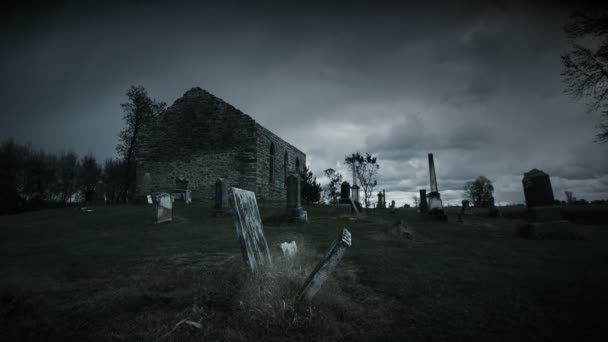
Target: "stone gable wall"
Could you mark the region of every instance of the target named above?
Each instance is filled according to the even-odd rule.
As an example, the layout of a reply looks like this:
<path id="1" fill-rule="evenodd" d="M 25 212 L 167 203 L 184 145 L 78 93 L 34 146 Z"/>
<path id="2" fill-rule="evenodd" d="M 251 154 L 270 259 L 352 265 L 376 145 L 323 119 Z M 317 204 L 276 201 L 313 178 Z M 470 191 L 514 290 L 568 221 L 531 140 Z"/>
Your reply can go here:
<path id="1" fill-rule="evenodd" d="M 142 133 L 142 146 L 138 154 L 137 165 L 137 195 L 144 196 L 150 192 L 171 190 L 176 188 L 176 179 L 182 178 L 188 181 L 188 186 L 194 199 L 212 199 L 215 194 L 215 181 L 220 177 L 228 180 L 231 185 L 255 192 L 258 199 L 285 200 L 284 153 L 288 154 L 287 170 L 292 173 L 295 169 L 296 156 L 302 169 L 306 162 L 306 155 L 257 123 L 252 118 L 218 98 L 199 88 L 193 88 L 180 98 L 159 117 L 157 121 Z M 275 144 L 274 178 L 271 185 L 269 181 L 269 160 L 271 143 Z"/>

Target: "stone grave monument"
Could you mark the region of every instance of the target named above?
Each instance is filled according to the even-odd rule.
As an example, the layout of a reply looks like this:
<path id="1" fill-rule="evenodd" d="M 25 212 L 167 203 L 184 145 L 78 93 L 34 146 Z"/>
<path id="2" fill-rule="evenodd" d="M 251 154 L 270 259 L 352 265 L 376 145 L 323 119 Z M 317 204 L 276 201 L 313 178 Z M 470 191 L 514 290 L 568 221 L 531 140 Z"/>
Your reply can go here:
<path id="1" fill-rule="evenodd" d="M 347 250 L 351 245 L 351 234 L 345 227 L 341 232 L 336 240 L 332 244 L 329 250 L 321 261 L 317 265 L 308 277 L 298 295 L 295 303 L 310 302 L 335 269 Z"/>
<path id="2" fill-rule="evenodd" d="M 299 174 L 292 174 L 287 177 L 286 182 L 286 193 L 287 197 L 286 204 L 287 215 L 290 220 L 295 220 L 306 223 L 307 221 L 307 212 L 302 209 L 301 202 L 301 187 L 300 178 Z"/>
<path id="3" fill-rule="evenodd" d="M 383 199 L 384 194 L 383 193 L 379 191 L 377 195 L 378 199 L 377 201 L 376 208 L 385 208 L 384 197 Z"/>
<path id="4" fill-rule="evenodd" d="M 155 209 L 155 223 L 169 222 L 173 220 L 173 197 L 168 193 L 161 193 L 156 196 L 155 204 L 156 202 Z"/>
<path id="5" fill-rule="evenodd" d="M 462 200 L 461 204 L 462 202 L 460 213 L 459 211 L 457 222 L 460 223 L 464 223 L 464 217 L 466 210 L 468 210 L 470 201 L 466 200 Z"/>
<path id="6" fill-rule="evenodd" d="M 427 195 L 429 203 L 429 214 L 434 218 L 441 220 L 447 220 L 447 216 L 444 211 L 442 204 L 442 202 L 438 188 L 436 177 L 434 162 L 433 154 L 429 152 L 428 157 L 429 165 L 430 187 L 431 191 Z"/>
<path id="7" fill-rule="evenodd" d="M 350 214 L 354 212 L 357 208 L 353 204 L 352 198 L 350 198 L 350 194 L 351 190 L 350 185 L 346 180 L 341 185 L 340 198 L 338 202 L 337 208 L 340 213 L 346 213 Z"/>
<path id="8" fill-rule="evenodd" d="M 258 265 L 271 264 L 271 259 L 266 239 L 264 235 L 262 222 L 259 212 L 255 195 L 253 192 L 233 187 L 230 193 L 229 200 L 232 210 L 238 238 L 241 248 L 244 261 L 249 265 L 253 272 Z"/>
<path id="9" fill-rule="evenodd" d="M 522 237 L 533 238 L 580 239 L 583 235 L 576 231 L 576 227 L 567 221 L 563 219 L 561 208 L 555 205 L 553 193 L 549 177 L 549 175 L 538 169 L 534 169 L 525 173 L 522 182 L 527 208 L 527 222 L 517 226 L 517 234 Z"/>

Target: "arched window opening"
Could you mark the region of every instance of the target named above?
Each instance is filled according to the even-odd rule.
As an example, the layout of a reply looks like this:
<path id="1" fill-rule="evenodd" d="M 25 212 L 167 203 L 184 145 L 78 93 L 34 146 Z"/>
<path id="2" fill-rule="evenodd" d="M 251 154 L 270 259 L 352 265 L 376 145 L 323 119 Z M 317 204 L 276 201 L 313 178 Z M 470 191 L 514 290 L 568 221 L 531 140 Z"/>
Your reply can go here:
<path id="1" fill-rule="evenodd" d="M 284 157 L 284 179 L 286 179 L 288 174 L 288 154 L 289 153 L 285 152 Z"/>
<path id="2" fill-rule="evenodd" d="M 270 148 L 270 154 L 269 159 L 270 157 L 269 164 L 269 182 L 272 183 L 274 179 L 274 162 L 275 148 L 273 143 L 271 143 Z"/>
<path id="3" fill-rule="evenodd" d="M 300 172 L 300 163 L 299 158 L 296 157 L 295 168 L 298 173 Z"/>

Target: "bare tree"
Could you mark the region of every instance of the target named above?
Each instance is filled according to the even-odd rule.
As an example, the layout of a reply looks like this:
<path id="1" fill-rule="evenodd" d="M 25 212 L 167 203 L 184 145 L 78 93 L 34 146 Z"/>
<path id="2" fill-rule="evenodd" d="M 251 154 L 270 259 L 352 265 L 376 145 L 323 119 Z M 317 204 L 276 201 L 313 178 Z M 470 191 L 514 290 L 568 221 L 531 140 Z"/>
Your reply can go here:
<path id="1" fill-rule="evenodd" d="M 419 197 L 415 195 L 414 196 L 413 194 L 412 199 L 414 203 L 414 207 L 418 208 L 419 204 Z"/>
<path id="2" fill-rule="evenodd" d="M 568 204 L 572 204 L 576 202 L 576 198 L 573 196 L 573 192 L 571 191 L 565 191 L 565 193 L 567 201 Z"/>
<path id="3" fill-rule="evenodd" d="M 561 56 L 564 68 L 562 74 L 566 87 L 565 92 L 578 100 L 586 97 L 589 112 L 601 111 L 602 122 L 597 125 L 601 132 L 596 135 L 596 141 L 602 143 L 608 142 L 608 12 L 587 13 L 581 12 L 576 12 L 571 15 L 571 20 L 564 28 L 568 38 L 572 40 L 573 50 L 569 53 Z M 584 39 L 582 38 L 595 38 L 595 42 L 585 46 L 575 41 Z"/>
<path id="4" fill-rule="evenodd" d="M 367 153 L 364 156 L 357 152 L 350 155 L 345 156 L 345 162 L 355 174 L 364 192 L 365 202 L 366 209 L 370 207 L 370 200 L 373 195 L 373 190 L 377 183 L 376 178 L 378 174 L 379 166 L 377 162 L 377 158 Z"/>
<path id="5" fill-rule="evenodd" d="M 124 103 L 121 105 L 125 111 L 124 118 L 126 126 L 119 134 L 120 141 L 117 147 L 117 151 L 126 164 L 123 193 L 123 202 L 127 201 L 129 191 L 133 182 L 134 174 L 134 161 L 141 144 L 141 133 L 166 107 L 165 103 L 151 99 L 143 86 L 131 86 L 127 92 L 128 97 L 130 102 Z"/>

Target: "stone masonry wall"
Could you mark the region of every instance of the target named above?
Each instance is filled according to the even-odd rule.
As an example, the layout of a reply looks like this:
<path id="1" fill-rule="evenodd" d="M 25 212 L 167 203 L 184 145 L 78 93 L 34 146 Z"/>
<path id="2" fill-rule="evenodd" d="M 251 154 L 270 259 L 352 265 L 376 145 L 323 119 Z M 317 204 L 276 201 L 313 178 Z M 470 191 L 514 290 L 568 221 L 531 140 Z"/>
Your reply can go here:
<path id="1" fill-rule="evenodd" d="M 298 160 L 300 169 L 303 169 L 306 164 L 306 155 L 302 152 L 256 122 L 256 183 L 256 194 L 260 199 L 285 201 L 286 197 L 286 176 L 291 173 L 296 172 L 296 160 Z M 271 144 L 274 144 L 274 162 L 272 182 L 270 180 L 270 158 Z M 285 164 L 285 155 L 287 152 L 287 164 Z"/>
<path id="2" fill-rule="evenodd" d="M 225 178 L 234 186 L 256 192 L 257 198 L 284 201 L 286 197 L 285 186 L 286 173 L 295 172 L 296 157 L 302 169 L 306 164 L 306 155 L 257 123 L 250 117 L 222 100 L 199 88 L 193 88 L 175 101 L 142 135 L 142 146 L 137 157 L 137 195 L 143 196 L 151 192 L 176 189 L 176 179 L 185 179 L 194 199 L 212 199 L 215 194 L 215 181 L 219 178 Z M 273 173 L 273 181 L 270 183 L 270 146 L 272 142 L 275 149 Z M 285 152 L 288 159 L 285 164 Z"/>
<path id="3" fill-rule="evenodd" d="M 198 199 L 202 198 L 211 199 L 215 193 L 215 181 L 220 177 L 226 178 L 235 186 L 250 190 L 255 190 L 255 120 L 218 98 L 199 88 L 194 88 L 175 101 L 150 129 L 146 131 L 144 142 L 139 153 L 137 171 L 137 192 L 140 196 L 149 191 L 164 191 L 176 188 L 175 180 L 180 177 L 188 181 L 188 187 L 192 192 L 193 198 Z M 150 186 L 144 187 L 144 178 L 146 178 Z M 147 172 L 149 177 L 144 177 Z"/>

